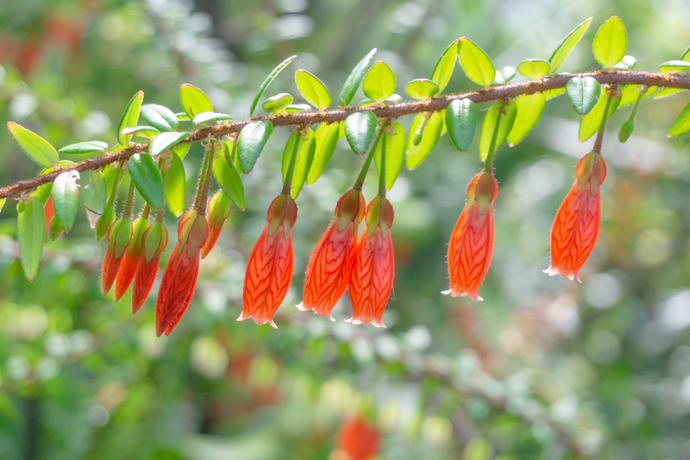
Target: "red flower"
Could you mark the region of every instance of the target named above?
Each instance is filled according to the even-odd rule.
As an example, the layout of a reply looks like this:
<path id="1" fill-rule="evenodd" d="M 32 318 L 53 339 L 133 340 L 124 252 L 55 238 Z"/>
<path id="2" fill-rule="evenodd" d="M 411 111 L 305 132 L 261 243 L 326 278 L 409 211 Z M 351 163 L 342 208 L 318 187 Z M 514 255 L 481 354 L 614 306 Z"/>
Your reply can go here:
<path id="1" fill-rule="evenodd" d="M 335 212 L 335 217 L 317 244 L 307 266 L 306 277 L 304 286 L 303 301 L 296 307 L 302 311 L 311 310 L 323 317 L 327 315 L 332 319 L 330 312 L 347 289 L 354 258 L 354 251 L 357 242 L 358 226 L 363 217 L 366 204 L 363 196 L 360 191 L 352 189 L 343 195 L 338 201 Z"/>
<path id="2" fill-rule="evenodd" d="M 114 222 L 107 233 L 108 247 L 104 260 L 102 271 L 102 290 L 103 294 L 107 294 L 114 283 L 127 247 L 130 241 L 132 234 L 132 224 L 129 218 L 123 217 Z"/>
<path id="3" fill-rule="evenodd" d="M 478 294 L 479 289 L 488 271 L 492 259 L 494 230 L 493 213 L 493 206 L 498 194 L 498 184 L 492 173 L 487 171 L 482 171 L 473 178 L 468 186 L 467 201 L 452 232 L 449 244 L 447 256 L 450 285 L 450 289 L 442 293 L 454 296 L 468 296 L 476 301 L 483 300 Z"/>
<path id="4" fill-rule="evenodd" d="M 188 308 L 194 293 L 198 275 L 200 252 L 208 236 L 208 227 L 205 217 L 193 209 L 181 217 L 178 227 L 178 241 L 165 268 L 157 298 L 156 313 L 156 332 L 158 336 L 162 334 L 169 335 L 174 329 Z"/>
<path id="5" fill-rule="evenodd" d="M 223 190 L 219 191 L 210 198 L 208 204 L 208 214 L 209 236 L 201 251 L 201 258 L 204 259 L 213 248 L 215 245 L 218 239 L 224 223 L 230 214 L 231 211 L 230 200 Z"/>
<path id="6" fill-rule="evenodd" d="M 133 226 L 133 234 L 126 249 L 115 281 L 114 297 L 117 302 L 123 297 L 130 285 L 134 277 L 141 258 L 143 254 L 144 246 L 144 235 L 148 226 L 148 220 L 141 217 L 134 221 Z"/>
<path id="7" fill-rule="evenodd" d="M 557 274 L 570 279 L 575 279 L 579 281 L 578 272 L 592 251 L 596 243 L 599 231 L 600 221 L 600 186 L 606 177 L 606 165 L 600 153 L 590 152 L 579 161 L 576 168 L 576 177 L 575 182 L 559 208 L 556 214 L 551 231 L 551 265 L 545 272 L 553 276 Z"/>
<path id="8" fill-rule="evenodd" d="M 46 234 L 48 234 L 50 225 L 50 223 L 54 215 L 54 209 L 52 197 L 52 194 L 50 194 L 44 206 L 45 219 L 46 229 Z"/>
<path id="9" fill-rule="evenodd" d="M 248 259 L 244 281 L 243 296 L 243 309 L 238 321 L 252 318 L 258 324 L 268 323 L 275 328 L 272 318 L 288 292 L 293 270 L 293 252 L 291 230 L 297 218 L 297 207 L 292 197 L 282 193 L 271 204 L 267 213 L 267 222 Z"/>
<path id="10" fill-rule="evenodd" d="M 349 282 L 349 291 L 354 316 L 349 320 L 355 324 L 372 324 L 378 327 L 385 327 L 382 321 L 382 316 L 388 301 L 393 286 L 394 272 L 394 258 L 392 242 L 390 231 L 394 217 L 393 207 L 385 197 L 379 196 L 369 203 L 366 213 L 366 230 L 356 245 L 354 260 Z"/>
<path id="11" fill-rule="evenodd" d="M 164 223 L 160 220 L 156 220 L 146 231 L 144 238 L 144 250 L 136 271 L 133 282 L 132 303 L 132 314 L 136 313 L 144 303 L 150 292 L 158 270 L 160 258 L 168 243 L 168 233 Z"/>
<path id="12" fill-rule="evenodd" d="M 379 451 L 380 434 L 378 429 L 360 416 L 356 416 L 345 419 L 342 423 L 337 435 L 336 444 L 336 448 L 340 453 L 345 455 L 347 460 L 367 460 L 371 459 L 377 455 Z"/>

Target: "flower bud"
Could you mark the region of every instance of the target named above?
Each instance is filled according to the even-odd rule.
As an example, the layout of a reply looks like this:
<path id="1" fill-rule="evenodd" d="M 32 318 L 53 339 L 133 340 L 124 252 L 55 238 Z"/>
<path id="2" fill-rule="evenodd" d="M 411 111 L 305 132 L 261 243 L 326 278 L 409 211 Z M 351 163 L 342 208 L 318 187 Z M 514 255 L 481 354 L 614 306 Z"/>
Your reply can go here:
<path id="1" fill-rule="evenodd" d="M 106 205 L 101 215 L 98 219 L 96 225 L 96 238 L 98 242 L 101 239 L 107 234 L 109 230 L 116 218 L 115 208 L 111 205 Z"/>
<path id="2" fill-rule="evenodd" d="M 228 196 L 221 189 L 209 199 L 208 208 L 207 206 L 208 214 L 209 236 L 201 251 L 201 258 L 204 259 L 216 244 L 225 221 L 229 216 L 231 211 L 230 200 Z"/>
<path id="3" fill-rule="evenodd" d="M 102 290 L 103 294 L 107 294 L 110 290 L 118 273 L 125 251 L 131 239 L 133 230 L 131 220 L 126 217 L 122 217 L 113 224 L 107 234 L 108 244 L 108 248 L 104 260 L 102 272 Z"/>
<path id="4" fill-rule="evenodd" d="M 144 237 L 144 241 L 143 254 L 137 267 L 133 282 L 132 301 L 132 314 L 136 313 L 143 305 L 147 298 L 150 292 L 158 271 L 160 258 L 168 243 L 168 232 L 163 222 L 157 219 L 146 231 Z"/>
<path id="5" fill-rule="evenodd" d="M 114 294 L 115 301 L 119 301 L 124 295 L 132 282 L 144 251 L 144 236 L 148 226 L 148 219 L 139 216 L 133 223 L 133 233 L 122 260 L 115 283 Z"/>

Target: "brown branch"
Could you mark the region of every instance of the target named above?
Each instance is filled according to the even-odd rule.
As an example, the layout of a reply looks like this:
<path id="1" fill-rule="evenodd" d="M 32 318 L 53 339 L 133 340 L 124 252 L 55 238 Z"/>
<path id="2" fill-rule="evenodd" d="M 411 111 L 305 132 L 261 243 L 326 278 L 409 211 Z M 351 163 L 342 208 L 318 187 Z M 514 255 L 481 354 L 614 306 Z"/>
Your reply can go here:
<path id="1" fill-rule="evenodd" d="M 423 112 L 435 112 L 445 109 L 451 101 L 459 99 L 469 99 L 476 103 L 515 98 L 520 95 L 532 94 L 565 87 L 566 83 L 573 77 L 593 77 L 603 84 L 623 86 L 629 84 L 686 89 L 690 89 L 690 76 L 685 75 L 671 74 L 666 77 L 660 73 L 629 71 L 614 71 L 608 72 L 598 71 L 549 77 L 536 81 L 523 82 L 483 89 L 466 93 L 441 96 L 425 102 L 411 101 L 381 106 L 375 105 L 358 108 L 343 108 L 321 112 L 307 112 L 279 115 L 255 117 L 225 124 L 193 130 L 184 142 L 190 143 L 210 138 L 218 138 L 227 134 L 239 132 L 248 123 L 255 120 L 269 120 L 275 126 L 311 125 L 326 122 L 330 123 L 344 120 L 352 113 L 370 111 L 380 118 L 393 118 Z M 134 154 L 148 150 L 148 143 L 133 145 L 125 150 L 106 154 L 100 157 L 85 160 L 70 166 L 58 168 L 48 174 L 17 182 L 0 190 L 0 199 L 15 197 L 28 192 L 44 184 L 52 182 L 62 172 L 73 170 L 80 172 L 99 169 L 109 164 L 127 160 Z"/>

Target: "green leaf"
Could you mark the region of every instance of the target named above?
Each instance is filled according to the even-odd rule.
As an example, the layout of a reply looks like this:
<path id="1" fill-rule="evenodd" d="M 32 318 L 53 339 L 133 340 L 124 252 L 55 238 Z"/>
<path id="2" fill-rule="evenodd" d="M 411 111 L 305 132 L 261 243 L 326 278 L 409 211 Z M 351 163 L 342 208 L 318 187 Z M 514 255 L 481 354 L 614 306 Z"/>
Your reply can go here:
<path id="1" fill-rule="evenodd" d="M 424 125 L 422 133 L 417 132 L 423 122 L 423 118 L 426 118 L 425 114 L 421 113 L 416 116 L 411 125 L 406 146 L 406 164 L 409 170 L 416 169 L 431 152 L 440 137 L 443 126 L 443 116 L 441 112 L 434 112 L 429 114 L 430 115 Z M 415 144 L 415 136 L 418 140 Z"/>
<path id="2" fill-rule="evenodd" d="M 566 88 L 564 87 L 560 87 L 562 88 L 557 88 L 549 90 L 544 91 L 543 93 L 546 98 L 547 101 L 554 98 L 566 93 Z"/>
<path id="3" fill-rule="evenodd" d="M 213 174 L 217 182 L 223 190 L 235 204 L 240 209 L 245 210 L 245 198 L 243 185 L 240 173 L 235 168 L 229 157 L 230 152 L 233 147 L 231 141 L 229 144 L 226 140 L 224 151 L 216 151 L 212 167 Z"/>
<path id="4" fill-rule="evenodd" d="M 149 154 L 153 156 L 159 155 L 178 144 L 189 136 L 189 132 L 166 132 L 160 134 L 151 140 L 149 147 Z"/>
<path id="5" fill-rule="evenodd" d="M 178 121 L 191 121 L 191 118 L 184 112 L 177 112 L 179 113 L 175 113 L 175 115 Z"/>
<path id="6" fill-rule="evenodd" d="M 424 100 L 434 96 L 438 93 L 440 89 L 438 85 L 434 82 L 430 80 L 426 79 L 415 79 L 406 84 L 405 91 L 412 98 Z"/>
<path id="7" fill-rule="evenodd" d="M 659 66 L 659 71 L 663 73 L 667 79 L 669 73 L 677 72 L 681 72 L 690 70 L 690 62 L 683 61 L 677 60 L 669 61 L 664 63 Z"/>
<path id="8" fill-rule="evenodd" d="M 233 120 L 233 117 L 229 114 L 213 112 L 200 112 L 193 117 L 192 122 L 195 124 L 208 124 L 215 123 L 221 121 L 225 122 Z"/>
<path id="9" fill-rule="evenodd" d="M 494 130 L 498 117 L 500 111 L 496 104 L 493 104 L 487 113 L 483 121 L 480 136 L 479 146 L 480 158 L 483 162 L 487 158 Z M 513 126 L 517 113 L 517 107 L 515 101 L 511 100 L 508 104 L 503 106 L 503 110 L 506 114 L 501 114 L 496 142 L 493 152 L 497 151 L 507 137 Z"/>
<path id="10" fill-rule="evenodd" d="M 159 208 L 163 206 L 164 202 L 164 193 L 162 177 L 157 164 L 153 158 L 146 152 L 141 154 L 135 154 L 128 160 L 128 170 L 136 188 L 145 200 L 154 208 Z"/>
<path id="11" fill-rule="evenodd" d="M 661 99 L 665 98 L 674 94 L 687 91 L 687 90 L 680 88 L 663 88 L 654 95 L 654 100 Z"/>
<path id="12" fill-rule="evenodd" d="M 394 94 L 396 87 L 396 78 L 393 72 L 385 62 L 381 61 L 376 61 L 366 74 L 363 81 L 362 85 L 365 96 L 381 104 L 389 97 Z"/>
<path id="13" fill-rule="evenodd" d="M 315 131 L 315 136 L 316 148 L 313 161 L 307 177 L 307 184 L 312 185 L 317 181 L 326 167 L 336 147 L 336 144 L 339 138 L 340 127 L 340 123 L 321 123 Z"/>
<path id="14" fill-rule="evenodd" d="M 290 104 L 292 105 L 288 105 L 285 109 L 285 112 L 290 113 L 295 113 L 308 112 L 311 110 L 311 106 L 307 104 Z"/>
<path id="15" fill-rule="evenodd" d="M 566 57 L 581 39 L 586 32 L 593 18 L 590 17 L 579 25 L 569 33 L 552 54 L 549 60 L 550 66 L 550 73 L 554 75 Z"/>
<path id="16" fill-rule="evenodd" d="M 387 98 L 382 102 L 385 104 L 392 104 L 402 102 L 402 97 L 399 95 L 394 93 L 394 94 Z M 359 107 L 363 107 L 372 106 L 377 104 L 377 102 L 372 100 L 368 98 L 364 98 L 362 102 L 360 103 Z"/>
<path id="17" fill-rule="evenodd" d="M 625 143 L 633 132 L 634 128 L 634 122 L 630 120 L 626 120 L 621 126 L 619 132 L 619 143 Z"/>
<path id="18" fill-rule="evenodd" d="M 549 73 L 551 67 L 548 61 L 543 60 L 539 59 L 529 59 L 521 62 L 517 67 L 517 71 L 524 76 L 530 78 L 535 79 L 539 79 Z"/>
<path id="19" fill-rule="evenodd" d="M 101 153 L 105 153 L 108 148 L 108 144 L 104 142 L 100 141 L 87 141 L 68 145 L 58 150 L 58 154 L 80 154 Z"/>
<path id="20" fill-rule="evenodd" d="M 510 66 L 506 66 L 503 68 L 498 72 L 506 83 L 510 81 L 515 77 L 516 73 L 516 69 Z"/>
<path id="21" fill-rule="evenodd" d="M 685 107 L 674 121 L 667 134 L 671 137 L 677 137 L 686 134 L 690 131 L 690 104 L 685 106 Z"/>
<path id="22" fill-rule="evenodd" d="M 392 126 L 392 134 L 385 130 L 380 142 L 377 145 L 374 154 L 377 171 L 381 172 L 381 158 L 384 146 L 385 148 L 385 175 L 386 189 L 390 190 L 393 186 L 402 168 L 405 154 L 405 130 L 399 122 L 393 121 Z"/>
<path id="23" fill-rule="evenodd" d="M 469 148 L 474 136 L 477 124 L 478 116 L 478 111 L 476 105 L 470 99 L 461 99 L 459 100 L 453 100 L 449 105 L 446 111 L 446 127 L 450 138 L 458 150 L 465 151 Z"/>
<path id="24" fill-rule="evenodd" d="M 346 80 L 341 91 L 339 100 L 340 106 L 348 106 L 354 97 L 364 77 L 365 73 L 374 54 L 376 53 L 377 49 L 373 48 L 354 68 Z"/>
<path id="25" fill-rule="evenodd" d="M 141 107 L 141 115 L 148 124 L 160 131 L 174 131 L 179 125 L 179 121 L 176 115 L 168 108 L 164 106 L 156 104 L 146 104 Z"/>
<path id="26" fill-rule="evenodd" d="M 567 82 L 566 87 L 567 96 L 572 106 L 579 115 L 584 115 L 590 112 L 594 107 L 598 101 L 601 89 L 599 82 L 595 79 L 591 77 L 575 77 Z"/>
<path id="27" fill-rule="evenodd" d="M 29 157 L 32 160 L 39 165 L 45 167 L 58 164 L 59 160 L 58 154 L 54 147 L 47 141 L 35 133 L 14 122 L 8 122 L 8 131 L 19 146 Z"/>
<path id="28" fill-rule="evenodd" d="M 581 118 L 579 127 L 578 138 L 580 142 L 584 142 L 597 132 L 601 123 L 602 118 L 609 97 L 604 86 L 601 89 L 599 100 L 592 110 Z M 620 102 L 620 98 L 614 98 L 612 101 L 608 116 L 610 118 L 617 109 Z"/>
<path id="29" fill-rule="evenodd" d="M 253 168 L 263 148 L 274 129 L 273 124 L 267 120 L 261 121 L 254 121 L 247 124 L 241 131 L 238 137 L 238 153 L 239 163 L 244 173 L 250 172 Z"/>
<path id="30" fill-rule="evenodd" d="M 288 93 L 281 93 L 267 99 L 262 106 L 263 110 L 270 113 L 283 113 L 286 107 L 290 105 L 293 101 L 293 96 Z"/>
<path id="31" fill-rule="evenodd" d="M 612 16 L 600 27 L 595 36 L 592 47 L 595 58 L 601 65 L 609 68 L 612 67 L 623 59 L 627 46 L 627 32 L 621 20 L 616 16 Z"/>
<path id="32" fill-rule="evenodd" d="M 169 168 L 163 173 L 164 192 L 164 196 L 170 210 L 174 215 L 178 217 L 184 212 L 185 202 L 185 191 L 186 179 L 184 167 L 182 161 L 178 155 L 172 154 L 170 158 Z"/>
<path id="33" fill-rule="evenodd" d="M 252 102 L 250 110 L 250 116 L 253 116 L 254 111 L 262 95 L 267 88 L 270 84 L 285 67 L 291 63 L 297 56 L 293 55 L 285 60 L 273 69 L 266 79 L 261 84 Z"/>
<path id="34" fill-rule="evenodd" d="M 193 119 L 196 114 L 203 112 L 213 112 L 213 107 L 211 102 L 205 93 L 200 89 L 190 84 L 183 84 L 180 88 L 180 102 L 182 107 L 189 118 L 189 119 Z"/>
<path id="35" fill-rule="evenodd" d="M 460 63 L 468 78 L 477 84 L 485 87 L 489 87 L 496 77 L 496 71 L 493 63 L 487 54 L 478 46 L 466 37 L 459 38 L 459 52 L 458 54 Z"/>
<path id="36" fill-rule="evenodd" d="M 191 143 L 180 143 L 172 147 L 172 152 L 180 157 L 180 159 L 184 159 L 189 151 L 190 147 L 191 147 Z"/>
<path id="37" fill-rule="evenodd" d="M 29 197 L 26 204 L 18 214 L 18 242 L 20 258 L 22 266 L 25 276 L 29 281 L 33 281 L 37 274 L 43 248 L 46 230 L 46 222 L 43 202 L 37 196 L 32 194 Z"/>
<path id="38" fill-rule="evenodd" d="M 54 212 L 60 226 L 64 231 L 68 231 L 72 228 L 76 215 L 79 198 L 79 185 L 76 183 L 80 176 L 76 170 L 63 172 L 53 181 L 52 192 Z"/>
<path id="39" fill-rule="evenodd" d="M 296 70 L 295 81 L 298 89 L 304 98 L 308 103 L 322 111 L 331 105 L 331 96 L 327 88 L 323 82 L 311 73 L 302 69 Z"/>
<path id="40" fill-rule="evenodd" d="M 130 138 L 134 135 L 145 138 L 151 139 L 157 136 L 160 132 L 155 128 L 148 126 L 136 126 L 124 128 L 120 133 L 121 135 L 126 136 Z"/>
<path id="41" fill-rule="evenodd" d="M 364 111 L 351 114 L 346 119 L 344 123 L 345 136 L 350 146 L 355 153 L 360 155 L 366 153 L 373 138 L 377 122 L 375 114 L 369 111 Z"/>
<path id="42" fill-rule="evenodd" d="M 619 107 L 623 107 L 634 103 L 637 99 L 640 93 L 640 86 L 631 84 L 632 85 L 627 85 L 618 88 L 621 92 L 622 95 Z"/>
<path id="43" fill-rule="evenodd" d="M 517 97 L 515 101 L 517 109 L 517 114 L 512 128 L 507 138 L 508 143 L 511 147 L 521 142 L 537 123 L 545 107 L 546 99 L 542 93 L 535 93 L 530 95 L 521 95 Z"/>
<path id="44" fill-rule="evenodd" d="M 98 171 L 92 174 L 89 183 L 84 188 L 83 192 L 85 209 L 90 226 L 93 230 L 95 228 L 98 218 L 100 217 L 104 210 L 107 199 L 107 187 L 105 175 L 102 172 Z"/>
<path id="45" fill-rule="evenodd" d="M 296 199 L 300 192 L 306 180 L 314 158 L 316 146 L 315 138 L 315 134 L 310 128 L 306 128 L 306 133 L 299 135 L 299 144 L 297 148 L 295 168 L 292 179 L 291 190 L 291 196 Z M 284 149 L 282 160 L 282 169 L 283 181 L 287 180 L 286 179 L 290 161 L 298 135 L 297 133 L 293 132 L 288 140 Z"/>
<path id="46" fill-rule="evenodd" d="M 128 103 L 122 115 L 119 123 L 117 132 L 118 134 L 118 142 L 123 145 L 128 145 L 132 136 L 131 134 L 122 134 L 124 129 L 137 126 L 140 110 L 144 96 L 144 91 L 138 91 Z"/>
<path id="47" fill-rule="evenodd" d="M 456 39 L 449 45 L 437 62 L 434 68 L 430 79 L 439 85 L 439 92 L 444 90 L 448 83 L 452 75 L 459 49 L 459 39 Z"/>
<path id="48" fill-rule="evenodd" d="M 6 198 L 2 198 L 1 200 L 0 198 L 0 213 L 4 207 L 4 206 L 6 202 Z"/>
<path id="49" fill-rule="evenodd" d="M 629 55 L 625 55 L 620 62 L 612 67 L 615 70 L 631 70 L 637 65 L 637 61 L 635 57 Z"/>

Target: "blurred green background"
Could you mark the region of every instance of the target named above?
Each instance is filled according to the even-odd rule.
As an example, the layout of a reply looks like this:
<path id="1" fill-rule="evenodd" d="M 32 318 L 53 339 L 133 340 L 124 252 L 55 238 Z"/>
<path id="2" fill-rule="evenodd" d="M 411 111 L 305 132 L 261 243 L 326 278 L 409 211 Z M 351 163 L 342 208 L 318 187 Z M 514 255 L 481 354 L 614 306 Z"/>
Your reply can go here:
<path id="1" fill-rule="evenodd" d="M 603 150 L 610 170 L 602 191 L 602 229 L 597 246 L 580 273 L 582 284 L 542 274 L 549 263 L 549 231 L 556 209 L 572 183 L 575 163 L 592 145 L 577 142 L 577 117 L 564 97 L 551 100 L 535 130 L 519 146 L 499 149 L 495 170 L 502 187 L 496 205 L 495 258 L 482 289 L 483 303 L 439 295 L 447 286 L 445 246 L 464 202 L 467 182 L 480 169 L 476 139 L 468 153 L 459 154 L 445 135 L 418 170 L 404 171 L 390 194 L 396 213 L 393 235 L 397 265 L 394 295 L 383 318 L 388 330 L 350 325 L 347 299 L 336 307 L 334 323 L 297 310 L 307 258 L 332 215 L 336 200 L 351 184 L 361 163 L 342 140 L 324 176 L 298 198 L 299 218 L 294 228 L 295 274 L 290 294 L 276 315 L 277 329 L 238 321 L 245 261 L 264 223 L 267 205 L 280 191 L 280 158 L 289 130 L 276 131 L 251 175 L 245 176 L 247 211 L 233 211 L 215 251 L 201 263 L 197 292 L 186 315 L 170 338 L 155 338 L 153 300 L 133 317 L 127 296 L 118 304 L 100 293 L 99 274 L 105 243 L 96 243 L 82 212 L 71 234 L 47 245 L 37 280 L 26 282 L 17 257 L 15 204 L 8 202 L 0 217 L 0 459 L 331 459 L 337 425 L 348 415 L 362 411 L 383 433 L 379 459 L 688 459 L 690 450 L 690 166 L 686 139 L 666 139 L 667 127 L 688 100 L 683 93 L 659 101 L 643 101 L 632 138 L 621 146 L 615 133 L 631 108 L 622 108 L 613 117 Z M 568 32 L 587 17 L 595 16 L 588 33 L 561 67 L 562 72 L 598 69 L 590 51 L 594 31 L 611 15 L 620 15 L 629 32 L 628 54 L 636 56 L 639 69 L 655 70 L 659 63 L 677 58 L 690 43 L 690 4 L 680 0 L 537 1 L 359 0 L 53 0 L 1 1 L 0 9 L 0 121 L 15 120 L 57 145 L 99 138 L 113 146 L 120 113 L 136 90 L 145 90 L 145 101 L 179 109 L 178 85 L 189 82 L 204 89 L 218 110 L 244 119 L 259 83 L 275 65 L 293 53 L 299 57 L 272 85 L 266 96 L 287 90 L 299 99 L 292 74 L 299 67 L 313 72 L 327 84 L 335 98 L 350 69 L 373 47 L 397 74 L 399 94 L 410 79 L 428 77 L 438 57 L 453 39 L 466 35 L 486 50 L 499 68 L 530 58 L 547 58 Z M 0 185 L 37 174 L 38 169 L 5 134 L 0 137 Z M 186 158 L 189 201 L 203 150 L 197 144 Z M 476 89 L 457 68 L 446 93 Z M 367 198 L 374 197 L 374 179 L 364 187 Z M 177 233 L 170 215 L 171 239 Z"/>

